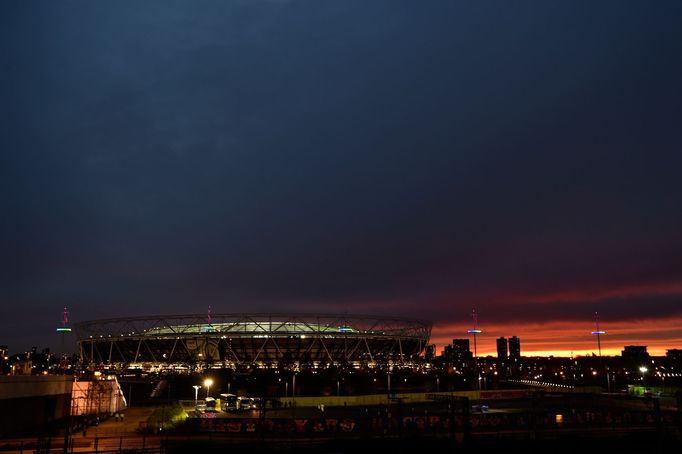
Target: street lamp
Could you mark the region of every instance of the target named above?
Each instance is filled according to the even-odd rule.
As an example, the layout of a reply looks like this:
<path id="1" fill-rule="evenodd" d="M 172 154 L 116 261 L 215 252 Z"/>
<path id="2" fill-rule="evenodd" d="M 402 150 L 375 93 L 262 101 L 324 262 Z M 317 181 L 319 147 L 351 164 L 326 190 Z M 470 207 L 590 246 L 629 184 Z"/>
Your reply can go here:
<path id="1" fill-rule="evenodd" d="M 197 406 L 198 398 L 198 391 L 201 386 L 197 385 L 193 385 L 193 387 L 195 391 L 195 407 Z"/>
<path id="2" fill-rule="evenodd" d="M 206 388 L 207 388 L 206 396 L 208 399 L 209 395 L 210 387 L 213 383 L 213 380 L 210 378 L 206 378 L 203 383 Z"/>
<path id="3" fill-rule="evenodd" d="M 645 378 L 645 374 L 648 370 L 648 368 L 644 366 L 641 366 L 639 369 L 642 374 L 642 382 L 645 389 L 646 390 Z"/>
<path id="4" fill-rule="evenodd" d="M 341 395 L 340 394 L 339 389 L 340 391 L 340 384 L 338 379 L 336 383 L 337 385 L 337 396 Z"/>

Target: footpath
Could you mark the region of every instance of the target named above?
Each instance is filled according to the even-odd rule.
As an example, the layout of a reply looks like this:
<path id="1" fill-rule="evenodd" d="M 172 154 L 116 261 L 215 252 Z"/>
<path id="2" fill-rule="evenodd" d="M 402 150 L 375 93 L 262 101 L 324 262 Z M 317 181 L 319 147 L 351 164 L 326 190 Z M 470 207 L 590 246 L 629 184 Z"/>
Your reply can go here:
<path id="1" fill-rule="evenodd" d="M 71 436 L 75 439 L 82 438 L 90 438 L 96 435 L 105 436 L 136 435 L 138 429 L 145 426 L 148 418 L 155 411 L 155 407 L 137 407 L 127 409 L 119 413 L 123 417 L 117 418 L 113 416 L 94 425 L 86 427 L 83 431 L 74 432 Z"/>
<path id="2" fill-rule="evenodd" d="M 156 448 L 159 443 L 159 437 L 141 434 L 137 429 L 146 428 L 147 420 L 155 411 L 155 407 L 138 407 L 127 409 L 120 413 L 118 417 L 113 416 L 94 425 L 89 426 L 84 429 L 71 433 L 71 446 L 73 451 L 105 451 L 114 450 Z"/>

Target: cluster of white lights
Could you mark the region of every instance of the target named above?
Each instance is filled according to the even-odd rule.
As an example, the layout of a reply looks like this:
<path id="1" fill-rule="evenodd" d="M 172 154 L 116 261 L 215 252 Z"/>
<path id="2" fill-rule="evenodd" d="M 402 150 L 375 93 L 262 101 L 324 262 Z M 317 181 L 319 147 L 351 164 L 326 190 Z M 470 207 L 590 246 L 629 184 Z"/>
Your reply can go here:
<path id="1" fill-rule="evenodd" d="M 572 389 L 575 387 L 569 385 L 549 383 L 550 382 L 543 382 L 536 380 L 516 380 L 516 382 L 527 384 L 533 386 L 540 386 L 558 388 L 563 388 Z"/>

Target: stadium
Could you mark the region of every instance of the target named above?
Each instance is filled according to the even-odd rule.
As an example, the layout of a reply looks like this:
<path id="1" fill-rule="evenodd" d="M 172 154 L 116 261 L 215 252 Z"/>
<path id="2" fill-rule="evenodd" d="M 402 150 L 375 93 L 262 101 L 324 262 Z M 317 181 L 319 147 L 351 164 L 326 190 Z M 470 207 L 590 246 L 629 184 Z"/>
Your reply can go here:
<path id="1" fill-rule="evenodd" d="M 119 318 L 81 322 L 74 325 L 81 362 L 90 367 L 105 367 L 121 369 L 194 370 L 198 368 L 278 367 L 309 368 L 337 365 L 355 367 L 384 365 L 409 366 L 420 358 L 428 344 L 432 326 L 431 322 L 416 319 L 362 315 L 306 314 L 269 313 L 265 314 L 216 314 L 207 316 L 202 314 Z"/>

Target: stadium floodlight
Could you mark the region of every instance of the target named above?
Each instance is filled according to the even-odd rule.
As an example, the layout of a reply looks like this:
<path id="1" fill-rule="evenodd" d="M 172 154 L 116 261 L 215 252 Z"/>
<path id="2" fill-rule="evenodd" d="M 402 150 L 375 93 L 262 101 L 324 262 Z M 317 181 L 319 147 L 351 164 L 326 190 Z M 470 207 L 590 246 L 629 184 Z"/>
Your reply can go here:
<path id="1" fill-rule="evenodd" d="M 213 380 L 210 378 L 206 378 L 203 383 L 204 385 L 207 389 L 206 395 L 207 399 L 209 397 L 210 387 L 213 383 Z"/>

